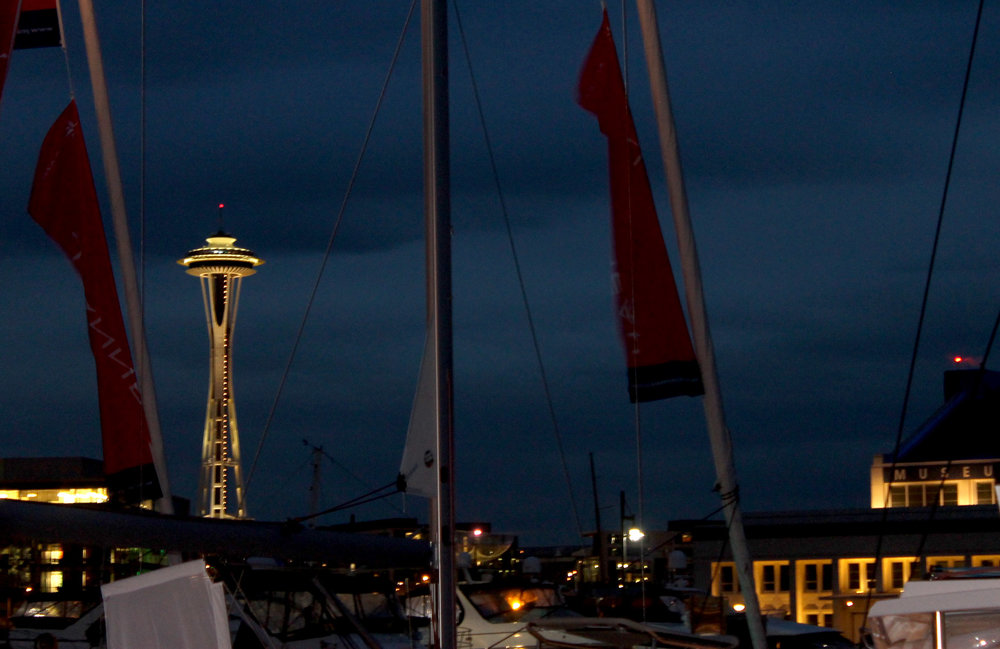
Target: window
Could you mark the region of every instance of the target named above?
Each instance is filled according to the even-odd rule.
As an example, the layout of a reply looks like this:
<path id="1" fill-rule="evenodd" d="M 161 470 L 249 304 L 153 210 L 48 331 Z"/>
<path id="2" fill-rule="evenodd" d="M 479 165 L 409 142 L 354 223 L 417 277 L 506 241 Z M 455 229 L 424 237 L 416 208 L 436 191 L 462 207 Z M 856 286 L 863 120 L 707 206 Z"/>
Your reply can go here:
<path id="1" fill-rule="evenodd" d="M 847 564 L 847 589 L 862 592 L 866 589 L 874 589 L 876 586 L 875 580 L 876 576 L 875 562 L 861 561 L 854 560 Z"/>
<path id="2" fill-rule="evenodd" d="M 738 592 L 738 585 L 735 578 L 734 567 L 730 565 L 724 565 L 720 567 L 719 575 L 720 587 L 720 591 L 729 593 Z"/>
<path id="3" fill-rule="evenodd" d="M 898 561 L 894 561 L 890 563 L 889 587 L 893 589 L 902 589 L 905 582 L 905 569 L 904 562 Z"/>
<path id="4" fill-rule="evenodd" d="M 976 504 L 994 504 L 995 498 L 994 486 L 992 482 L 988 481 L 979 481 L 975 483 L 976 495 Z"/>
<path id="5" fill-rule="evenodd" d="M 952 483 L 943 485 L 941 492 L 941 504 L 947 506 L 954 506 L 958 505 L 958 488 L 957 484 Z"/>
<path id="6" fill-rule="evenodd" d="M 861 565 L 858 563 L 850 563 L 848 566 L 848 588 L 854 590 L 860 590 L 861 586 Z"/>
<path id="7" fill-rule="evenodd" d="M 775 571 L 776 566 L 772 565 L 764 565 L 762 569 L 761 592 L 776 592 L 777 590 Z"/>
<path id="8" fill-rule="evenodd" d="M 930 506 L 936 504 L 951 506 L 958 505 L 958 484 L 954 482 L 942 484 L 938 482 L 930 482 L 926 483 L 913 483 L 905 485 L 890 485 L 890 507 L 915 507 Z M 977 483 L 977 498 L 979 498 L 979 488 Z M 992 501 L 985 501 L 985 503 L 992 504 Z M 985 481 L 987 485 L 992 484 Z"/>
<path id="9" fill-rule="evenodd" d="M 807 592 L 815 592 L 819 591 L 819 566 L 816 564 L 806 564 L 804 567 L 804 590 Z M 815 622 L 811 622 L 810 623 L 815 624 Z"/>
<path id="10" fill-rule="evenodd" d="M 804 565 L 803 584 L 803 592 L 823 592 L 832 590 L 832 571 L 833 567 L 831 563 L 810 563 Z"/>
<path id="11" fill-rule="evenodd" d="M 865 576 L 867 588 L 875 590 L 877 589 L 877 584 L 876 579 L 877 575 L 877 571 L 875 562 L 867 562 L 865 565 Z"/>

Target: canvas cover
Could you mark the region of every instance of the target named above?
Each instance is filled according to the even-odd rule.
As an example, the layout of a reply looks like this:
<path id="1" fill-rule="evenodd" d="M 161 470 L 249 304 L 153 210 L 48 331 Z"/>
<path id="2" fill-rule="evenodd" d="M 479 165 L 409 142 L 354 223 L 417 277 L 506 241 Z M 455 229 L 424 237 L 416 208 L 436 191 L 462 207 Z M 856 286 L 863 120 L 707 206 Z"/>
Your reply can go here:
<path id="1" fill-rule="evenodd" d="M 107 649 L 231 649 L 225 600 L 222 584 L 213 583 L 207 575 L 204 562 L 199 560 L 164 568 L 148 573 L 102 585 L 107 633 Z"/>

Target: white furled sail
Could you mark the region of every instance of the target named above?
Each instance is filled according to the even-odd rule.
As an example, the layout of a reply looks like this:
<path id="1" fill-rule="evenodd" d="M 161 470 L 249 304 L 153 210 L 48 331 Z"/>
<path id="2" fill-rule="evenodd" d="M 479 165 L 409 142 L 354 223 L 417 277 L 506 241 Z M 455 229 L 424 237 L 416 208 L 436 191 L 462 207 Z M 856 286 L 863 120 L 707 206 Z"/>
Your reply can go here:
<path id="1" fill-rule="evenodd" d="M 426 340 L 418 378 L 418 383 L 413 402 L 399 475 L 400 490 L 408 494 L 434 499 L 437 495 L 437 435 L 435 387 L 436 383 L 434 337 L 428 336 Z"/>

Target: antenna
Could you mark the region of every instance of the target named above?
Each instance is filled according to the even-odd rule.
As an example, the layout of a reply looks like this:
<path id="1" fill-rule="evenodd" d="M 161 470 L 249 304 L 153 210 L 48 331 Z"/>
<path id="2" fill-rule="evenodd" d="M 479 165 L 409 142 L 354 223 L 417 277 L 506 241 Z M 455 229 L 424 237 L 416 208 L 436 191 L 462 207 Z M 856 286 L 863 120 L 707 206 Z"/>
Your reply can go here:
<path id="1" fill-rule="evenodd" d="M 224 222 L 223 215 L 224 203 L 219 202 L 218 207 L 218 232 L 224 232 Z"/>

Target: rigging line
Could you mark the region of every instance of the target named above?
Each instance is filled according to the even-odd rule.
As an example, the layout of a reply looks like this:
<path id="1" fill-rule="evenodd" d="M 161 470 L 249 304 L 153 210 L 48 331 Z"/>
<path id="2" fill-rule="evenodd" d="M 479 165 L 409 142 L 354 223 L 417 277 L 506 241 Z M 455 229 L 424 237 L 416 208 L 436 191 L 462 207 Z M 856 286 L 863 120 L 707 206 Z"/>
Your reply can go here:
<path id="1" fill-rule="evenodd" d="M 248 473 L 241 501 L 245 500 L 264 444 L 269 433 L 271 424 L 298 349 L 301 339 L 336 237 L 370 140 L 378 114 L 385 97 L 390 79 L 395 68 L 416 4 L 416 0 L 412 0 L 408 11 L 387 72 L 366 131 L 361 148 L 352 171 L 345 193 L 335 218 L 333 227 L 329 238 L 301 321 L 286 364 L 279 382 L 278 389 L 270 409 Z M 240 508 L 245 503 L 240 502 Z"/>
<path id="2" fill-rule="evenodd" d="M 929 262 L 915 336 L 897 430 L 892 463 L 890 469 L 890 476 L 894 476 L 898 453 L 901 447 L 905 421 L 926 312 L 930 289 L 940 237 L 961 126 L 982 16 L 984 0 L 980 0 L 977 11 L 954 130 L 951 145 Z M 889 508 L 892 480 L 886 486 L 880 530 L 875 555 L 876 571 L 879 565 Z M 863 624 L 867 623 L 867 606 Z M 871 600 L 871 590 L 867 600 Z"/>
<path id="3" fill-rule="evenodd" d="M 513 235 L 508 211 L 488 130 L 477 83 L 465 34 L 456 0 L 452 1 L 460 38 L 469 74 L 479 120 L 486 146 L 488 158 L 501 210 L 522 300 L 524 307 L 536 360 L 538 364 L 545 398 L 561 462 L 576 526 L 579 536 L 583 536 L 582 524 L 573 490 L 561 434 L 545 369 L 538 338 Z"/>
<path id="4" fill-rule="evenodd" d="M 66 41 L 66 33 L 64 27 L 60 2 L 55 3 L 56 9 L 57 21 L 61 42 L 61 46 L 66 72 L 70 98 L 75 100 L 75 90 L 72 76 L 71 69 Z M 16 28 L 15 30 L 15 38 L 16 36 Z"/>
<path id="5" fill-rule="evenodd" d="M 923 558 L 925 545 L 930 532 L 930 525 L 943 501 L 944 486 L 954 459 L 949 459 L 945 465 L 945 469 L 935 491 L 935 496 L 931 506 L 930 515 L 925 528 L 921 535 L 917 550 L 913 556 L 919 559 Z M 978 396 L 983 381 L 985 377 L 986 363 L 989 353 L 994 343 L 997 331 L 1000 326 L 1000 312 L 998 312 L 984 351 L 983 358 L 970 391 L 971 395 L 970 406 L 974 406 L 975 400 Z"/>
<path id="6" fill-rule="evenodd" d="M 139 95 L 139 218 L 137 275 L 139 322 L 145 324 L 145 197 L 146 175 L 146 1 L 140 0 L 140 72 Z M 146 361 L 148 354 L 137 353 L 135 363 L 137 375 L 141 377 L 145 372 L 152 372 Z M 146 414 L 140 411 L 137 415 L 145 420 Z M 146 481 L 140 476 L 140 490 Z M 133 339 L 138 342 L 137 334 L 133 334 Z M 157 483 L 163 478 L 156 476 Z"/>
<path id="7" fill-rule="evenodd" d="M 364 488 L 373 490 L 372 492 L 385 488 L 386 487 L 374 488 L 367 482 L 354 473 L 346 466 L 331 455 L 321 447 L 314 446 L 308 440 L 304 439 L 303 443 L 314 450 L 317 450 L 336 467 L 341 470 L 353 479 Z M 388 504 L 396 511 L 401 512 L 404 510 L 394 503 Z M 393 484 L 397 484 L 394 480 Z"/>
<path id="8" fill-rule="evenodd" d="M 315 513 L 303 516 L 291 518 L 289 521 L 299 523 L 316 518 L 323 515 L 363 504 L 365 504 L 394 495 L 397 491 L 396 481 L 381 487 L 375 489 L 340 504 Z"/>
<path id="9" fill-rule="evenodd" d="M 640 529 L 645 526 L 644 519 L 643 433 L 642 426 L 642 404 L 638 396 L 639 385 L 638 374 L 638 366 L 631 368 L 632 379 L 636 392 L 636 397 L 633 407 L 633 416 L 635 435 L 636 461 L 636 478 L 638 525 Z M 635 250 L 631 198 L 631 181 L 632 165 L 626 168 L 630 177 L 627 184 L 628 190 L 627 196 L 629 203 L 628 216 L 630 272 L 629 277 L 633 317 L 633 334 L 637 326 L 639 305 L 636 299 L 635 276 Z M 624 84 L 626 109 L 624 117 L 627 122 L 631 114 L 629 95 L 629 43 L 626 1 L 621 0 L 623 78 Z M 644 537 L 639 538 L 640 555 L 640 572 L 641 576 L 640 587 L 642 595 L 645 598 L 645 562 L 641 560 L 644 546 Z M 641 157 L 641 151 L 638 142 L 638 135 L 636 131 L 636 146 Z M 632 338 L 632 344 L 637 345 L 638 338 Z M 643 621 L 645 621 L 645 609 L 643 609 Z"/>

